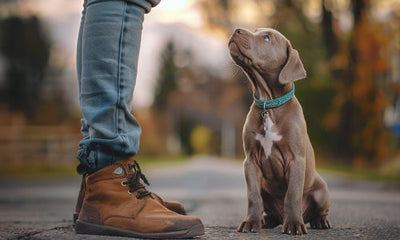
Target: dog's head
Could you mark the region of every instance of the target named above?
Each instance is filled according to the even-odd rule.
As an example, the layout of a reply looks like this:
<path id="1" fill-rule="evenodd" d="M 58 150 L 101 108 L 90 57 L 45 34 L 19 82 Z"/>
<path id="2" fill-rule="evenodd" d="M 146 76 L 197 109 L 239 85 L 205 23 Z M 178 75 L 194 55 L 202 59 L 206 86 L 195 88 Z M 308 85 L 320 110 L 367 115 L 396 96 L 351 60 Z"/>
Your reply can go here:
<path id="1" fill-rule="evenodd" d="M 268 85 L 284 85 L 291 82 L 302 79 L 306 77 L 306 73 L 297 51 L 293 49 L 288 39 L 279 32 L 273 29 L 267 28 L 261 28 L 252 33 L 243 29 L 236 29 L 231 37 L 229 41 L 229 49 L 233 60 L 237 64 L 246 72 L 250 75 L 255 72 L 256 72 L 263 77 L 264 81 L 275 81 L 273 82 L 267 82 Z M 273 79 L 266 76 L 278 76 Z M 254 82 L 254 87 L 257 88 L 257 83 Z"/>

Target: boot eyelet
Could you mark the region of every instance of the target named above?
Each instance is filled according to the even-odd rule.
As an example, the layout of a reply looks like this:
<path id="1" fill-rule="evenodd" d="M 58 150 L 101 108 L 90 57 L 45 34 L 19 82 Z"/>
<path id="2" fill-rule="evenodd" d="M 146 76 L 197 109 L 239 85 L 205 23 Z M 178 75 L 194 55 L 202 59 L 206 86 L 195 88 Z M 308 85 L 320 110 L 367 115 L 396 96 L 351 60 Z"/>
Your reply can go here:
<path id="1" fill-rule="evenodd" d="M 132 191 L 130 190 L 126 191 L 130 194 L 132 194 Z"/>
<path id="2" fill-rule="evenodd" d="M 121 184 L 122 186 L 126 186 L 127 185 L 126 181 L 122 181 Z"/>

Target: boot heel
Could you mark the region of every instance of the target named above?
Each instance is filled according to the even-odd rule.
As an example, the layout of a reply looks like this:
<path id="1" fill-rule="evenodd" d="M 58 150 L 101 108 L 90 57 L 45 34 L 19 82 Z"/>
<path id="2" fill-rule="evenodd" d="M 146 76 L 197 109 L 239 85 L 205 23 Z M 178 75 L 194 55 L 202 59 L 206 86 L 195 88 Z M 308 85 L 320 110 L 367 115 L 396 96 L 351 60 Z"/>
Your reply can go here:
<path id="1" fill-rule="evenodd" d="M 88 223 L 77 220 L 75 223 L 75 232 L 78 234 L 98 234 L 97 232 L 97 228 L 93 226 L 93 224 Z"/>

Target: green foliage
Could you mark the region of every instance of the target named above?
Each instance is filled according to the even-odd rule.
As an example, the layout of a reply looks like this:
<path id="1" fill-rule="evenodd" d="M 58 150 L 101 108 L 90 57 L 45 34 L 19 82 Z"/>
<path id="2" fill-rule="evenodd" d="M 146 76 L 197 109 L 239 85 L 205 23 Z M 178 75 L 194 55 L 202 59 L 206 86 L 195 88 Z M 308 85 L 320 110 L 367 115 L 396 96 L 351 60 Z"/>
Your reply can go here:
<path id="1" fill-rule="evenodd" d="M 182 112 L 180 115 L 179 121 L 178 134 L 181 141 L 181 146 L 183 154 L 185 154 L 190 155 L 194 153 L 194 150 L 192 144 L 190 143 L 191 133 L 193 129 L 195 126 L 195 124 L 191 118 L 184 113 Z"/>
<path id="2" fill-rule="evenodd" d="M 336 94 L 334 86 L 329 84 L 313 86 L 313 82 L 318 80 L 307 79 L 296 84 L 296 95 L 302 106 L 307 125 L 308 132 L 311 140 L 315 148 L 315 151 L 333 151 L 332 146 L 334 146 L 338 136 L 333 132 L 326 128 L 325 119 L 332 109 L 332 102 Z M 318 81 L 323 81 L 319 77 Z"/>
<path id="3" fill-rule="evenodd" d="M 161 58 L 161 68 L 159 73 L 159 77 L 157 81 L 157 85 L 154 97 L 153 107 L 154 107 L 158 110 L 165 110 L 166 105 L 167 107 L 168 96 L 176 87 L 176 81 L 178 74 L 179 69 L 175 64 L 174 60 L 176 53 L 176 49 L 174 43 L 170 40 L 166 45 L 162 53 Z"/>
<path id="4" fill-rule="evenodd" d="M 32 116 L 39 101 L 44 85 L 44 77 L 48 65 L 50 53 L 50 41 L 44 30 L 42 25 L 38 18 L 34 16 L 25 18 L 16 16 L 13 16 L 0 20 L 0 52 L 5 62 L 5 82 L 2 89 L 1 100 L 7 103 L 11 109 L 21 111 L 28 117 Z"/>

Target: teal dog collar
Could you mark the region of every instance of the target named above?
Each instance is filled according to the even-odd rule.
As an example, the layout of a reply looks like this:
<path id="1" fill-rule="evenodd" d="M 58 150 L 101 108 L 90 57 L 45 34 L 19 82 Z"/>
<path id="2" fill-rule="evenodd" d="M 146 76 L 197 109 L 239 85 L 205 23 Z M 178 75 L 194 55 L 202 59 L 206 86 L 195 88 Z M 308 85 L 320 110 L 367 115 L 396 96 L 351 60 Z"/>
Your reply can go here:
<path id="1" fill-rule="evenodd" d="M 276 99 L 270 100 L 263 100 L 257 99 L 253 91 L 253 98 L 255 103 L 258 108 L 265 109 L 269 109 L 278 107 L 286 103 L 287 102 L 294 96 L 295 92 L 295 87 L 294 83 L 292 83 L 292 87 L 290 91 L 284 95 Z"/>

